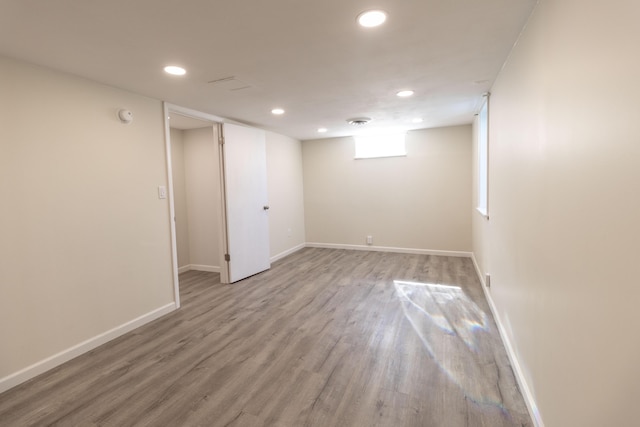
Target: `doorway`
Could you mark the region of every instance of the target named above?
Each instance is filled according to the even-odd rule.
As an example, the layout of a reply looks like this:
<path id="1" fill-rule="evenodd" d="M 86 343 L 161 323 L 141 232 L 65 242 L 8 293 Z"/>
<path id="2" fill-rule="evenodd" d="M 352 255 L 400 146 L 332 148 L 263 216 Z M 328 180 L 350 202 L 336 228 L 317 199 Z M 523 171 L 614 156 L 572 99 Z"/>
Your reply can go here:
<path id="1" fill-rule="evenodd" d="M 220 181 L 218 151 L 216 141 L 217 127 L 211 124 L 171 113 L 170 120 L 172 171 L 175 214 L 177 256 L 179 273 L 190 270 L 220 272 L 220 250 L 219 239 L 221 218 Z"/>
<path id="2" fill-rule="evenodd" d="M 174 279 L 174 298 L 178 307 L 180 306 L 179 285 L 179 274 L 186 271 L 193 270 L 220 272 L 223 259 L 221 231 L 220 165 L 216 136 L 219 120 L 215 117 L 165 104 L 165 124 L 170 206 L 172 251 L 172 256 Z"/>
<path id="3" fill-rule="evenodd" d="M 179 308 L 179 273 L 188 270 L 218 271 L 221 275 L 221 283 L 231 283 L 270 268 L 268 225 L 268 206 L 266 184 L 265 131 L 228 122 L 224 119 L 204 113 L 165 103 L 164 108 L 169 197 L 174 285 L 174 298 Z M 235 274 L 240 264 L 244 273 L 239 275 Z"/>

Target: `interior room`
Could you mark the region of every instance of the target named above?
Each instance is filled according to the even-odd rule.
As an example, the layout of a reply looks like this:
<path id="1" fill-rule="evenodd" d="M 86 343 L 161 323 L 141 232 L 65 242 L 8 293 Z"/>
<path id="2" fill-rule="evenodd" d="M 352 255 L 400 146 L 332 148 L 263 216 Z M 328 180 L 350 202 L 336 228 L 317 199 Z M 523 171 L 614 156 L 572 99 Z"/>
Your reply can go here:
<path id="1" fill-rule="evenodd" d="M 519 0 L 391 2 L 235 2 L 47 2 L 8 0 L 0 12 L 0 210 L 0 425 L 305 425 L 454 426 L 465 425 L 574 427 L 633 425 L 635 397 L 640 393 L 636 303 L 640 298 L 634 267 L 638 254 L 640 199 L 634 186 L 640 179 L 638 54 L 640 3 L 627 0 Z M 366 159 L 356 153 L 357 139 L 402 135 L 402 152 Z M 267 197 L 240 202 L 257 185 Z M 379 22 L 357 22 L 371 9 Z M 257 250 L 267 261 L 254 268 Z M 256 220 L 245 219 L 244 206 Z"/>
<path id="2" fill-rule="evenodd" d="M 198 121 L 181 125 L 178 121 L 184 121 L 183 116 L 173 115 L 170 120 L 170 132 L 173 188 L 176 229 L 176 244 L 178 273 L 191 270 L 220 272 L 220 251 L 219 238 L 221 204 L 219 163 L 217 142 L 217 127 Z"/>

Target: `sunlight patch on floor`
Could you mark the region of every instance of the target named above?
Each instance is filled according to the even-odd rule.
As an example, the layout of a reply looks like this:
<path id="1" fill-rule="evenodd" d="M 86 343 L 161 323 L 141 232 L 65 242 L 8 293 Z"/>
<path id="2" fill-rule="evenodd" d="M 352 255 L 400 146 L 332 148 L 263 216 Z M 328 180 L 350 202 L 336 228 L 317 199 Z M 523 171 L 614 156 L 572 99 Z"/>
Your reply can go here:
<path id="1" fill-rule="evenodd" d="M 476 402 L 489 403 L 502 407 L 502 398 L 498 382 L 500 378 L 491 348 L 488 317 L 465 293 L 460 287 L 430 283 L 411 282 L 396 280 L 394 285 L 405 316 L 423 343 L 426 349 L 444 372 L 461 387 L 467 396 Z"/>

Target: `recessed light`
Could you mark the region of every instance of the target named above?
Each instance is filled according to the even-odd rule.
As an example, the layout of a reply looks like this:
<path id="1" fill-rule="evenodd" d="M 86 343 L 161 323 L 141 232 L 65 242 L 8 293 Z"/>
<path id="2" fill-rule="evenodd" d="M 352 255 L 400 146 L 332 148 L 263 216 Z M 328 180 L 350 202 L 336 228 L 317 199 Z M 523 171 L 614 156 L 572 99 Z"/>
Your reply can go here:
<path id="1" fill-rule="evenodd" d="M 397 95 L 399 97 L 409 97 L 413 95 L 414 93 L 414 91 L 410 90 L 404 90 L 397 92 L 396 96 Z"/>
<path id="2" fill-rule="evenodd" d="M 423 119 L 418 117 L 411 120 L 413 121 L 411 122 L 416 123 L 422 123 L 423 121 Z"/>
<path id="3" fill-rule="evenodd" d="M 271 113 L 275 115 L 281 115 L 285 113 L 285 110 L 281 108 L 275 108 L 271 110 Z"/>
<path id="4" fill-rule="evenodd" d="M 321 127 L 322 128 L 318 128 L 317 132 L 321 133 L 325 133 L 329 130 L 327 128 Z"/>
<path id="5" fill-rule="evenodd" d="M 166 66 L 165 68 L 164 66 L 164 71 L 169 74 L 176 75 L 185 75 L 187 71 L 183 68 L 178 66 Z"/>
<path id="6" fill-rule="evenodd" d="M 385 11 L 379 10 L 369 10 L 371 11 L 366 11 L 357 16 L 357 21 L 361 26 L 369 28 L 371 27 L 375 27 L 380 25 L 386 21 L 387 15 Z"/>

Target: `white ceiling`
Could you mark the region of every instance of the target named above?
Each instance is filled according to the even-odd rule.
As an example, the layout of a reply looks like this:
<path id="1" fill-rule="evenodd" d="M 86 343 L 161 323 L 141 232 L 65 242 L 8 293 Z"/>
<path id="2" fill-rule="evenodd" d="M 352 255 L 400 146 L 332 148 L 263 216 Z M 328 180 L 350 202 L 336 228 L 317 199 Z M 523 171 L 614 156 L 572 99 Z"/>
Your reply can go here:
<path id="1" fill-rule="evenodd" d="M 273 0 L 2 0 L 0 7 L 0 54 L 57 69 L 189 108 L 265 128 L 300 139 L 350 135 L 359 130 L 346 123 L 346 119 L 359 116 L 372 117 L 368 129 L 395 128 L 412 129 L 470 123 L 481 102 L 482 94 L 489 90 L 537 0 Z M 381 27 L 365 29 L 356 25 L 356 15 L 372 7 L 386 10 L 389 20 Z M 187 68 L 186 77 L 167 76 L 161 69 L 170 63 Z M 416 95 L 405 100 L 394 95 L 403 89 L 413 89 Z M 276 117 L 269 112 L 275 107 L 285 108 L 286 114 Z M 423 124 L 410 123 L 414 117 L 423 117 Z M 230 77 L 235 79 L 216 84 L 209 82 Z M 316 133 L 319 126 L 330 129 L 326 134 Z"/>

